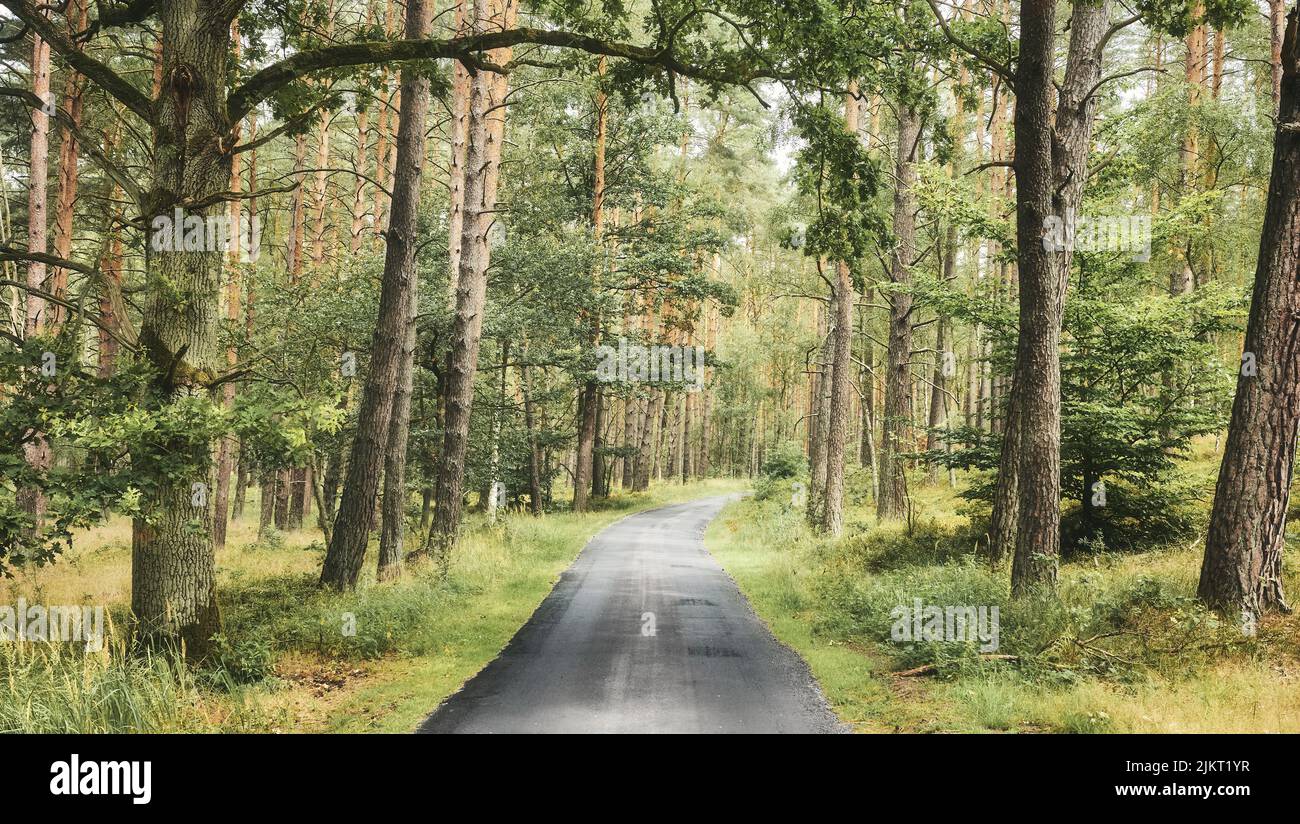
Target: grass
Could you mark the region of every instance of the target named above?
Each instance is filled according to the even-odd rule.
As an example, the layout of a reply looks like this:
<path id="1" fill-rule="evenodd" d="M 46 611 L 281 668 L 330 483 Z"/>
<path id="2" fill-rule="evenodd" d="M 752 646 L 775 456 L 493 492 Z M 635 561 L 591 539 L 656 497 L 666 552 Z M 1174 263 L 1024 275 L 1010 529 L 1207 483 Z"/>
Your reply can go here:
<path id="1" fill-rule="evenodd" d="M 1243 639 L 1235 627 L 1203 609 L 1194 599 L 1202 547 L 1200 540 L 1138 552 L 1083 555 L 1062 564 L 1058 600 L 1011 601 L 1006 574 L 995 574 L 975 555 L 957 497 L 945 485 L 929 487 L 913 484 L 914 525 L 875 525 L 871 509 L 860 499 L 849 509 L 845 537 L 830 541 L 815 536 L 788 501 L 775 497 L 732 504 L 710 528 L 705 541 L 777 636 L 804 656 L 838 714 L 860 731 L 985 732 L 1300 732 L 1300 616 L 1268 616 L 1255 639 Z M 1012 661 L 981 656 L 973 643 L 893 642 L 891 609 L 916 597 L 929 604 L 998 605 L 1001 617 L 999 654 L 1016 656 Z M 1299 553 L 1293 544 L 1285 556 L 1286 588 L 1300 591 Z M 1201 446 L 1191 468 L 1213 470 L 1212 447 Z M 897 672 L 923 666 L 930 677 L 900 677 Z"/>
<path id="2" fill-rule="evenodd" d="M 407 731 L 497 654 L 530 615 L 585 544 L 600 529 L 624 515 L 665 504 L 740 489 L 741 483 L 719 480 L 683 485 L 659 485 L 647 493 L 615 496 L 587 514 L 509 515 L 490 526 L 480 517 L 469 521 L 446 580 L 417 564 L 398 581 L 378 585 L 370 568 L 355 593 L 326 593 L 314 586 L 324 551 L 316 530 L 293 531 L 263 544 L 256 541 L 256 505 L 232 526 L 227 547 L 218 553 L 218 587 L 224 625 L 219 658 L 213 665 L 195 672 L 162 658 L 142 659 L 126 654 L 121 638 L 112 637 L 103 652 L 86 654 L 41 644 L 0 644 L 0 681 L 8 696 L 0 702 L 0 730 L 33 732 L 188 731 Z M 103 604 L 121 618 L 129 602 L 130 523 L 117 519 L 78 536 L 73 550 L 48 567 L 19 570 L 14 578 L 0 583 L 0 603 Z M 343 633 L 348 614 L 354 633 Z"/>

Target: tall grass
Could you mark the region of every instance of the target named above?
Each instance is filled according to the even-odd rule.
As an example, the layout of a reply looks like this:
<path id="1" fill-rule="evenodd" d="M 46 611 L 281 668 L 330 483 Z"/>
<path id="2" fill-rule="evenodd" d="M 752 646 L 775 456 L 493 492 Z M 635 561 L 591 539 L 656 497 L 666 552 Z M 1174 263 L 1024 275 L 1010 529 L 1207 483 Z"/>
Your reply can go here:
<path id="1" fill-rule="evenodd" d="M 780 637 L 804 654 L 841 716 L 866 728 L 897 727 L 920 730 L 1197 731 L 1300 731 L 1300 696 L 1293 675 L 1300 663 L 1300 616 L 1274 616 L 1261 623 L 1258 638 L 1244 638 L 1234 624 L 1206 610 L 1195 598 L 1200 544 L 1078 558 L 1062 565 L 1057 598 L 1011 600 L 1007 573 L 990 571 L 960 520 L 940 515 L 936 520 L 915 519 L 912 525 L 875 526 L 860 508 L 856 527 L 839 541 L 813 535 L 801 515 L 782 500 L 749 500 L 732 505 L 710 532 L 708 544 Z M 892 609 L 918 598 L 926 605 L 999 607 L 1000 645 L 996 656 L 981 654 L 977 642 L 894 642 Z M 1299 587 L 1296 547 L 1289 548 L 1284 565 L 1289 590 Z M 897 678 L 887 673 L 920 667 L 933 678 Z"/>
<path id="2" fill-rule="evenodd" d="M 0 732 L 39 733 L 79 733 L 200 731 L 209 727 L 200 709 L 203 703 L 193 678 L 185 667 L 166 655 L 127 655 L 122 643 L 109 644 L 103 653 L 84 653 L 66 645 L 0 642 L 0 686 L 5 694 L 0 703 Z"/>

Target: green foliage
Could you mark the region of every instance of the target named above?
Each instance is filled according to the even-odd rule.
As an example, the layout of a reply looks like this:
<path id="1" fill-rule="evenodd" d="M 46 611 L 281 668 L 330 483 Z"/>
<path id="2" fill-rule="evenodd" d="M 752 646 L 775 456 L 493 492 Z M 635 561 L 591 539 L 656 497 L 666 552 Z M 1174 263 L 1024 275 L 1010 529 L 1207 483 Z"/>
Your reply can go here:
<path id="1" fill-rule="evenodd" d="M 807 144 L 797 155 L 796 179 L 800 192 L 815 205 L 815 217 L 808 229 L 804 253 L 812 257 L 856 262 L 866 254 L 871 243 L 880 241 L 885 233 L 885 220 L 876 204 L 879 170 L 876 161 L 867 151 L 856 134 L 851 134 L 845 129 L 842 117 L 825 106 L 799 108 L 794 116 L 795 123 Z"/>
<path id="2" fill-rule="evenodd" d="M 798 443 L 791 441 L 785 441 L 769 449 L 764 459 L 760 472 L 766 477 L 776 479 L 785 479 L 805 476 L 808 470 L 807 459 L 802 448 Z"/>

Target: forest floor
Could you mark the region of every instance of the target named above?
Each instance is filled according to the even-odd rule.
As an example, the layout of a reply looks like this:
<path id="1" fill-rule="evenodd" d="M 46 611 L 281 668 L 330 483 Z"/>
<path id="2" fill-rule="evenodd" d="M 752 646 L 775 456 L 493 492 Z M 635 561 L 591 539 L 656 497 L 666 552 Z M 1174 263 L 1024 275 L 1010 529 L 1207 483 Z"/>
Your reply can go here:
<path id="1" fill-rule="evenodd" d="M 1204 610 L 1194 599 L 1204 541 L 1200 538 L 1139 552 L 1076 553 L 1061 564 L 1058 601 L 1012 602 L 1006 573 L 997 575 L 975 553 L 959 509 L 964 502 L 946 483 L 932 487 L 912 478 L 914 525 L 876 526 L 873 507 L 861 499 L 849 508 L 844 538 L 829 541 L 815 537 L 785 491 L 732 504 L 711 526 L 705 542 L 779 638 L 803 655 L 837 713 L 860 732 L 1300 732 L 1300 615 L 1266 617 L 1255 638 L 1245 639 L 1237 627 Z M 1000 635 L 997 653 L 980 653 L 978 640 L 962 643 L 894 641 L 891 610 L 916 598 L 928 604 L 1000 606 Z M 1212 442 L 1201 445 L 1186 471 L 1207 475 L 1211 489 L 1217 462 Z M 1300 589 L 1300 550 L 1292 540 L 1285 556 L 1285 587 L 1293 598 Z"/>
<path id="2" fill-rule="evenodd" d="M 0 603 L 108 606 L 109 639 L 102 654 L 71 654 L 39 644 L 0 644 L 0 677 L 19 700 L 0 702 L 0 731 L 59 732 L 155 731 L 303 732 L 308 731 L 410 731 L 448 695 L 491 660 L 521 627 L 592 536 L 605 526 L 630 513 L 670 503 L 743 489 L 741 481 L 712 480 L 687 484 L 660 484 L 641 494 L 617 494 L 588 514 L 557 513 L 537 518 L 512 512 L 490 527 L 482 515 L 470 515 L 449 576 L 443 581 L 429 567 L 414 566 L 397 582 L 377 584 L 371 567 L 355 593 L 325 593 L 315 588 L 324 549 L 319 530 L 304 529 L 257 541 L 258 497 L 253 491 L 243 517 L 232 525 L 226 547 L 217 553 L 218 588 L 225 630 L 216 662 L 195 672 L 158 660 L 141 662 L 125 654 L 121 632 L 130 598 L 130 523 L 117 518 L 77 536 L 74 549 L 49 566 L 17 570 L 13 578 L 0 581 Z"/>

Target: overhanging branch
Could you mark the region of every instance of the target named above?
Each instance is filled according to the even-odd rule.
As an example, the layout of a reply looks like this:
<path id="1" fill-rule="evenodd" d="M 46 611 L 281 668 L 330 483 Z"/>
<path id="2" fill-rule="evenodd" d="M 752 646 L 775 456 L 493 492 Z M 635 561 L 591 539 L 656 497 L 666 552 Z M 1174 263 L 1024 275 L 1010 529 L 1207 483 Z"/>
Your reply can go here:
<path id="1" fill-rule="evenodd" d="M 258 71 L 228 97 L 228 110 L 231 121 L 241 119 L 258 103 L 293 81 L 322 69 L 386 63 L 455 58 L 474 68 L 500 72 L 509 70 L 476 57 L 475 53 L 527 44 L 543 45 L 573 49 L 626 60 L 709 82 L 728 84 L 742 84 L 772 74 L 760 71 L 729 73 L 712 68 L 680 62 L 668 49 L 612 42 L 572 32 L 526 28 L 506 30 L 469 35 L 443 40 L 419 40 L 369 41 L 328 46 L 303 51 Z"/>
<path id="2" fill-rule="evenodd" d="M 73 68 L 99 86 L 147 122 L 152 122 L 152 103 L 148 97 L 107 65 L 85 53 L 61 31 L 29 0 L 0 0 L 2 4 L 34 31 Z"/>

